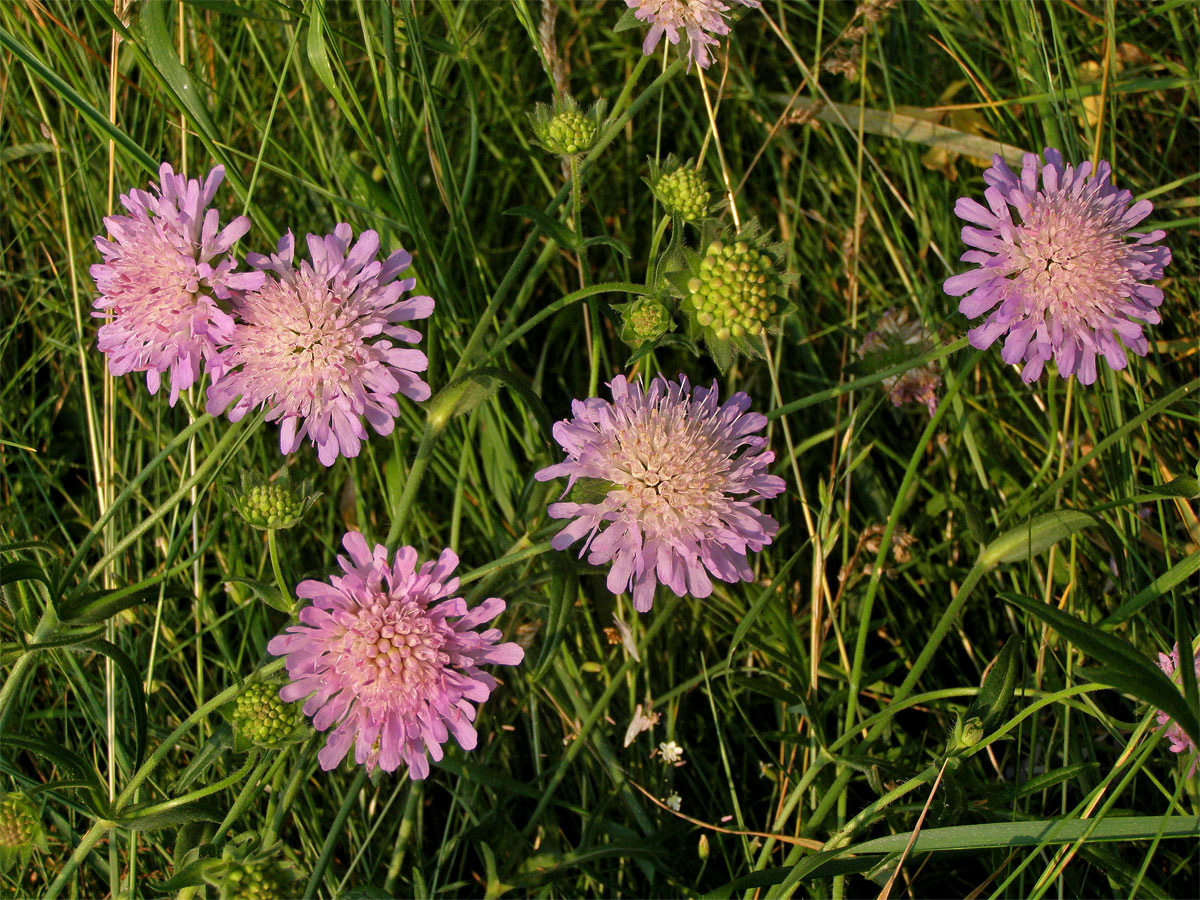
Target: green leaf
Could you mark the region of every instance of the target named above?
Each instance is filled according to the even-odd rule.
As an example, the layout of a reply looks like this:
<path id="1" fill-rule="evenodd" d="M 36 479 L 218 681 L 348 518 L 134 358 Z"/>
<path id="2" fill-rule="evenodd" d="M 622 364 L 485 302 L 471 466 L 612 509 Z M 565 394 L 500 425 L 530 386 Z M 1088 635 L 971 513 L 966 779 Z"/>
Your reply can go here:
<path id="1" fill-rule="evenodd" d="M 1097 520 L 1092 514 L 1071 510 L 1056 510 L 1035 517 L 1030 521 L 1014 528 L 992 541 L 982 552 L 979 562 L 988 568 L 1001 564 L 1024 561 L 1047 550 L 1059 541 L 1097 524 Z"/>
<path id="2" fill-rule="evenodd" d="M 1160 485 L 1143 486 L 1143 490 L 1149 493 L 1162 496 L 1186 499 L 1193 499 L 1200 498 L 1200 479 L 1189 476 L 1178 476 L 1166 484 Z"/>
<path id="3" fill-rule="evenodd" d="M 158 165 L 141 146 L 126 133 L 111 122 L 106 115 L 89 102 L 43 62 L 35 56 L 11 34 L 0 27 L 0 45 L 13 54 L 40 79 L 44 82 L 71 107 L 79 111 L 98 133 L 113 141 L 122 148 L 151 174 L 157 173 Z"/>
<path id="4" fill-rule="evenodd" d="M 74 645 L 101 654 L 112 660 L 123 677 L 130 695 L 129 699 L 133 710 L 135 740 L 134 769 L 140 766 L 144 758 L 147 738 L 147 725 L 146 702 L 140 673 L 131 659 L 116 645 L 102 638 L 94 638 Z"/>
<path id="5" fill-rule="evenodd" d="M 185 802 L 171 801 L 141 805 L 130 809 L 115 817 L 114 821 L 120 826 L 135 831 L 150 831 L 180 826 L 198 820 L 214 822 L 222 822 L 226 811 L 224 807 L 211 798 L 204 798 Z"/>
<path id="6" fill-rule="evenodd" d="M 117 590 L 89 592 L 64 602 L 60 611 L 60 618 L 64 624 L 91 624 L 103 622 L 120 612 L 142 603 L 155 602 L 161 596 L 187 600 L 191 595 L 189 591 L 178 585 L 163 588 L 155 584 L 148 586 L 134 584 Z"/>
<path id="7" fill-rule="evenodd" d="M 1178 585 L 1196 574 L 1200 569 L 1200 554 L 1193 553 L 1184 557 L 1167 571 L 1158 577 L 1145 588 L 1129 599 L 1099 624 L 1110 627 L 1124 622 L 1145 606 L 1174 589 Z"/>
<path id="8" fill-rule="evenodd" d="M 290 597 L 284 597 L 278 587 L 252 579 L 240 577 L 226 577 L 225 582 L 240 584 L 249 588 L 256 596 L 270 607 L 290 615 L 295 611 L 296 602 Z"/>
<path id="9" fill-rule="evenodd" d="M 220 136 L 206 105 L 195 87 L 203 82 L 180 63 L 166 18 L 168 10 L 174 5 L 168 0 L 145 0 L 141 7 L 139 21 L 145 48 L 150 60 L 164 82 L 190 116 L 196 126 L 214 143 Z"/>
<path id="10" fill-rule="evenodd" d="M 578 575 L 569 559 L 560 560 L 561 554 L 556 554 L 555 559 L 558 563 L 552 585 L 550 605 L 547 614 L 547 627 L 538 660 L 533 670 L 532 679 L 536 682 L 541 680 L 549 670 L 564 639 L 578 593 L 579 580 Z"/>
<path id="11" fill-rule="evenodd" d="M 574 232 L 561 222 L 549 216 L 541 210 L 531 206 L 522 205 L 504 211 L 503 215 L 515 216 L 529 219 L 539 229 L 563 248 L 578 251 L 580 242 Z"/>
<path id="12" fill-rule="evenodd" d="M 975 700 L 968 709 L 963 718 L 979 717 L 982 721 L 986 733 L 996 726 L 1002 718 L 1013 697 L 1020 668 L 1019 648 L 1021 639 L 1013 635 L 1005 644 L 992 667 L 984 679 L 979 692 Z"/>
<path id="13" fill-rule="evenodd" d="M 1164 712 L 1177 722 L 1194 741 L 1200 742 L 1200 722 L 1194 709 L 1189 708 L 1179 688 L 1150 660 L 1127 643 L 1048 604 L 1019 594 L 1001 593 L 1000 598 L 1040 619 L 1073 644 L 1101 663 L 1099 668 L 1077 670 L 1081 677 L 1133 695 Z"/>
<path id="14" fill-rule="evenodd" d="M 6 756 L 10 756 L 13 747 L 43 758 L 73 776 L 68 780 L 85 786 L 92 796 L 88 807 L 99 817 L 108 817 L 107 792 L 101 784 L 91 764 L 80 755 L 59 744 L 41 737 L 33 738 L 23 735 L 6 732 L 0 742 L 0 748 Z"/>

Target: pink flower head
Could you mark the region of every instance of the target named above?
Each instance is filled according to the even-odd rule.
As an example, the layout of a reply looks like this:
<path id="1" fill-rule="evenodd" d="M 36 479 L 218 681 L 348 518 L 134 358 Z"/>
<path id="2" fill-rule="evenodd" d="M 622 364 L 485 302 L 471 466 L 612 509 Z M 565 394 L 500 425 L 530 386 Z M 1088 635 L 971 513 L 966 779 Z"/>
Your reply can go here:
<path id="1" fill-rule="evenodd" d="M 1007 332 L 1001 356 L 1006 363 L 1026 362 L 1021 375 L 1026 383 L 1038 379 L 1052 355 L 1063 378 L 1075 374 L 1083 385 L 1096 381 L 1096 356 L 1101 353 L 1113 370 L 1127 366 L 1126 348 L 1141 356 L 1149 350 L 1141 323 L 1157 323 L 1164 292 L 1150 282 L 1160 279 L 1172 255 L 1166 246 L 1150 246 L 1165 236 L 1161 229 L 1147 234 L 1129 230 L 1153 211 L 1148 199 L 1132 203 L 1132 193 L 1110 184 L 1110 164 L 1101 161 L 1093 176 L 1091 164 L 1065 165 L 1060 151 L 1046 148 L 1043 165 L 1036 154 L 1025 154 L 1019 179 L 998 155 L 984 175 L 988 208 L 965 196 L 955 203 L 957 217 L 981 227 L 963 227 L 962 241 L 975 249 L 965 252 L 960 260 L 979 266 L 945 280 L 944 291 L 951 296 L 964 296 L 958 310 L 971 319 L 993 310 L 968 336 L 972 346 L 983 350 Z M 1011 216 L 1010 207 L 1019 215 L 1019 224 Z"/>
<path id="2" fill-rule="evenodd" d="M 331 235 L 307 235 L 310 260 L 294 264 L 294 238 L 290 232 L 280 240 L 277 252 L 269 257 L 253 254 L 247 257 L 251 264 L 270 272 L 260 288 L 238 299 L 234 306 L 240 320 L 233 332 L 231 346 L 220 355 L 226 374 L 209 388 L 207 411 L 217 415 L 229 406 L 229 418 L 236 422 L 251 409 L 266 404 L 268 421 L 281 422 L 280 449 L 285 455 L 296 450 L 306 436 L 317 446 L 320 463 L 330 467 L 338 456 L 356 457 L 367 434 L 363 418 L 381 435 L 389 434 L 399 413 L 396 392 L 418 401 L 428 399 L 431 388 L 416 373 L 426 370 L 427 358 L 420 350 L 395 346 L 394 341 L 417 343 L 421 334 L 399 323 L 430 317 L 435 303 L 428 295 L 401 300 L 401 296 L 415 286 L 415 278 L 395 279 L 410 266 L 411 254 L 399 249 L 381 263 L 376 258 L 380 240 L 374 231 L 364 231 L 351 247 L 351 226 L 340 223 Z"/>
<path id="3" fill-rule="evenodd" d="M 707 48 L 719 46 L 719 42 L 714 35 L 726 35 L 730 30 L 724 14 L 731 8 L 720 0 L 626 0 L 627 7 L 635 10 L 635 18 L 651 24 L 643 45 L 643 55 L 652 54 L 664 33 L 671 44 L 678 45 L 681 30 L 686 34 L 689 44 L 689 69 L 693 59 L 702 68 L 707 68 L 712 62 Z M 730 0 L 748 7 L 760 8 L 760 0 Z"/>
<path id="4" fill-rule="evenodd" d="M 113 376 L 145 371 L 149 393 L 157 394 L 164 373 L 170 372 L 170 406 L 201 377 L 202 369 L 220 375 L 215 363 L 220 348 L 229 342 L 235 322 L 217 301 L 227 301 L 241 291 L 256 289 L 264 280 L 261 272 L 233 273 L 236 263 L 228 251 L 250 228 L 250 219 L 240 215 L 221 230 L 217 211 L 209 207 L 224 176 L 223 166 L 214 167 L 203 182 L 175 174 L 168 163 L 160 167 L 160 185 L 151 185 L 153 193 L 135 189 L 119 198 L 129 215 L 108 216 L 103 220 L 111 239 L 98 235 L 94 242 L 105 260 L 89 269 L 99 291 L 92 316 L 108 320 L 98 330 L 98 348 L 108 356 L 108 369 Z"/>
<path id="5" fill-rule="evenodd" d="M 751 401 L 740 392 L 719 406 L 717 387 L 691 389 L 685 376 L 672 383 L 659 375 L 647 389 L 618 375 L 610 384 L 613 402 L 597 398 L 572 402 L 573 418 L 556 423 L 552 434 L 568 455 L 565 461 L 536 472 L 538 481 L 568 476 L 567 496 L 582 478 L 580 494 L 549 506 L 551 517 L 574 519 L 551 542 L 558 551 L 584 537 L 581 553 L 590 549 L 589 562 L 595 565 L 612 560 L 606 586 L 616 594 L 631 589 L 636 610 L 649 611 L 659 582 L 681 596 L 707 597 L 713 589 L 709 574 L 727 582 L 753 579 L 746 555 L 769 544 L 778 529 L 777 521 L 753 507 L 758 500 L 775 497 L 785 489 L 784 480 L 766 472 L 775 455 L 766 449 L 767 438 L 755 435 L 768 423 L 764 415 L 747 412 Z"/>
<path id="6" fill-rule="evenodd" d="M 335 769 L 354 745 L 356 763 L 390 772 L 405 764 L 412 780 L 424 779 L 429 773 L 428 755 L 438 762 L 450 733 L 465 751 L 476 747 L 475 706 L 486 701 L 498 682 L 478 667 L 483 664 L 518 665 L 525 653 L 516 643 L 496 644 L 502 635 L 500 629 L 473 630 L 497 617 L 507 606 L 501 598 L 491 598 L 469 611 L 461 598 L 451 597 L 460 582 L 451 575 L 459 560 L 450 549 L 417 569 L 417 552 L 410 546 L 401 547 L 390 564 L 383 544 L 370 549 L 361 533 L 349 532 L 342 541 L 349 557 L 337 557 L 344 575 L 331 577 L 329 584 L 311 579 L 298 584 L 297 594 L 314 602 L 299 612 L 299 622 L 271 640 L 267 652 L 283 657 L 291 681 L 280 689 L 280 698 L 290 703 L 307 697 L 303 710 L 318 731 L 332 730 L 318 757 L 323 770 Z"/>
<path id="7" fill-rule="evenodd" d="M 1164 728 L 1166 737 L 1171 751 L 1178 754 L 1189 753 L 1193 756 L 1188 777 L 1194 774 L 1200 759 L 1196 744 L 1180 725 L 1170 718 L 1167 713 L 1160 710 L 1156 712 L 1156 720 L 1160 728 Z M 1178 685 L 1182 685 L 1182 678 L 1179 669 L 1179 649 L 1177 643 L 1170 654 L 1158 654 L 1158 664 L 1161 670 Z M 1196 678 L 1200 680 L 1200 656 L 1194 655 L 1193 659 Z"/>

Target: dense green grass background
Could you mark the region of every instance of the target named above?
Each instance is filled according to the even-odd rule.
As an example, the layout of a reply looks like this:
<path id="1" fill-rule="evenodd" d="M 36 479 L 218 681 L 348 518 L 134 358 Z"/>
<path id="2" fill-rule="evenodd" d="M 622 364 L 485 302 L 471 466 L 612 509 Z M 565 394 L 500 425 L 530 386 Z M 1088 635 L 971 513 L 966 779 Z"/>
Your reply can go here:
<path id="1" fill-rule="evenodd" d="M 534 2 L 136 3 L 125 28 L 106 3 L 12 0 L 0 5 L 0 433 L 2 541 L 49 544 L 5 550 L 0 633 L 0 791 L 35 788 L 50 848 L 0 877 L 0 894 L 77 896 L 161 897 L 189 852 L 218 856 L 243 831 L 277 838 L 308 893 L 321 896 L 614 895 L 876 896 L 929 800 L 921 836 L 891 889 L 893 896 L 1194 896 L 1198 882 L 1198 785 L 1157 734 L 1141 683 L 1128 673 L 1116 691 L 1094 681 L 1103 656 L 999 595 L 1027 596 L 1096 626 L 1145 660 L 1197 632 L 1196 502 L 1152 489 L 1196 471 L 1200 243 L 1197 238 L 1200 9 L 1191 2 L 903 2 L 871 23 L 849 3 L 768 0 L 739 18 L 706 78 L 718 130 L 714 138 L 697 71 L 640 52 L 643 28 L 614 33 L 624 3 L 555 2 L 557 49 L 580 102 L 607 99 L 611 126 L 583 163 L 583 229 L 591 282 L 643 282 L 660 213 L 643 181 L 649 157 L 692 157 L 783 245 L 796 310 L 772 339 L 772 363 L 744 358 L 718 380 L 772 414 L 771 441 L 788 492 L 768 506 L 782 527 L 750 584 L 722 585 L 704 602 L 661 594 L 652 612 L 639 616 L 581 561 L 545 551 L 547 491 L 531 475 L 558 456 L 543 425 L 588 391 L 588 347 L 579 303 L 548 313 L 514 341 L 503 337 L 580 286 L 576 257 L 548 237 L 570 218 L 563 167 L 533 144 L 526 114 L 555 91 L 537 30 L 547 10 Z M 416 274 L 438 308 L 422 329 L 435 393 L 457 372 L 493 365 L 529 391 L 503 388 L 445 428 L 399 518 L 427 409 L 405 401 L 395 434 L 324 470 L 308 445 L 286 464 L 325 493 L 302 526 L 278 536 L 288 581 L 327 575 L 344 530 L 415 544 L 424 558 L 454 546 L 467 572 L 532 546 L 517 562 L 478 573 L 466 595 L 508 598 L 500 625 L 529 649 L 481 712 L 479 750 L 452 753 L 424 784 L 317 769 L 315 740 L 260 757 L 234 753 L 217 706 L 264 662 L 264 645 L 288 620 L 236 579 L 271 580 L 264 536 L 236 519 L 220 487 L 282 467 L 275 431 L 206 421 L 127 492 L 134 479 L 191 421 L 199 393 L 171 410 L 137 378 L 106 379 L 91 317 L 93 241 L 116 193 L 146 185 L 163 159 L 195 176 L 223 162 L 222 212 L 254 217 L 242 250 L 266 251 L 286 229 L 324 233 L 343 220 L 414 252 Z M 904 306 L 952 344 L 967 327 L 940 287 L 961 252 L 954 199 L 983 192 L 977 155 L 992 143 L 1112 161 L 1118 183 L 1157 205 L 1147 228 L 1164 228 L 1174 255 L 1150 355 L 1084 389 L 1050 375 L 1029 387 L 992 352 L 942 352 L 945 399 L 936 417 L 889 405 L 852 349 L 884 308 Z M 97 646 L 22 651 L 52 598 L 149 580 L 139 604 L 95 624 L 132 664 L 145 704 Z M 982 741 L 943 768 L 954 725 L 1008 638 L 1015 637 L 1016 697 Z M 92 779 L 131 804 L 192 800 L 155 820 L 96 816 L 78 783 Z M 601 382 L 623 370 L 628 356 L 607 294 L 598 299 Z M 637 367 L 703 382 L 719 375 L 709 360 L 666 346 Z M 629 720 L 650 702 L 662 721 L 623 747 Z M 641 661 L 605 635 L 615 613 L 632 628 Z M 137 765 L 137 708 L 145 708 L 152 769 Z M 669 739 L 685 748 L 684 766 L 668 767 L 650 750 Z M 930 121 L 953 129 L 939 151 L 917 141 Z M 1053 510 L 1092 510 L 1094 519 L 1044 519 Z M 96 526 L 102 510 L 126 490 L 108 525 Z M 114 28 L 121 37 L 110 98 Z M 479 352 L 462 355 L 479 323 Z"/>

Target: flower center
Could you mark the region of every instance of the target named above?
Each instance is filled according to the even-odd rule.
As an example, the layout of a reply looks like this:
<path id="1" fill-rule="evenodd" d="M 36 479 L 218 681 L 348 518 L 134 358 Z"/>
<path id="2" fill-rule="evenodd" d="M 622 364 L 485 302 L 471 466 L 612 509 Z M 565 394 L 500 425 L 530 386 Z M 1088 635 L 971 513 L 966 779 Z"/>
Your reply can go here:
<path id="1" fill-rule="evenodd" d="M 626 504 L 644 523 L 665 518 L 672 521 L 708 506 L 721 494 L 720 487 L 725 481 L 729 470 L 729 457 L 716 443 L 712 435 L 695 421 L 687 421 L 675 410 L 666 413 L 653 408 L 630 427 L 616 434 L 608 455 L 614 473 L 612 479 L 626 495 Z"/>
<path id="2" fill-rule="evenodd" d="M 1121 262 L 1127 255 L 1126 247 L 1108 224 L 1095 210 L 1095 202 L 1086 190 L 1077 198 L 1068 194 L 1038 195 L 1025 222 L 1016 229 L 1018 251 L 1025 259 L 1026 267 L 1016 278 L 1035 311 L 1063 314 L 1088 320 L 1095 313 L 1114 315 L 1116 299 L 1129 295 L 1133 280 Z"/>
<path id="3" fill-rule="evenodd" d="M 243 357 L 253 353 L 254 359 L 245 361 L 264 371 L 270 371 L 275 379 L 288 386 L 288 395 L 293 398 L 320 397 L 327 383 L 340 383 L 362 365 L 366 357 L 357 326 L 358 315 L 353 306 L 337 301 L 322 284 L 304 273 L 297 276 L 294 284 L 285 284 L 271 279 L 244 305 L 244 317 L 255 329 L 254 342 L 244 345 Z"/>
<path id="4" fill-rule="evenodd" d="M 394 600 L 381 593 L 342 620 L 345 630 L 332 647 L 332 668 L 357 698 L 371 706 L 378 704 L 391 708 L 409 708 L 440 685 L 444 668 L 451 660 L 442 650 L 447 638 L 435 625 L 421 606 L 411 600 Z"/>

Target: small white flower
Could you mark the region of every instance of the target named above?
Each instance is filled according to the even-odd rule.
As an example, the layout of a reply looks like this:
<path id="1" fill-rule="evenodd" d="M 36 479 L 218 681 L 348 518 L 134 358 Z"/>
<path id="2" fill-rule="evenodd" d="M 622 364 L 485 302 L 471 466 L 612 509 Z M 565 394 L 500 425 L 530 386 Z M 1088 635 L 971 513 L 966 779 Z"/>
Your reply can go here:
<path id="1" fill-rule="evenodd" d="M 667 806 L 672 810 L 676 812 L 680 811 L 681 801 L 681 797 L 678 793 L 674 792 L 666 797 L 664 801 Z"/>
<path id="2" fill-rule="evenodd" d="M 668 764 L 675 764 L 681 761 L 683 756 L 683 749 L 674 741 L 660 743 L 658 748 L 664 762 Z"/>

